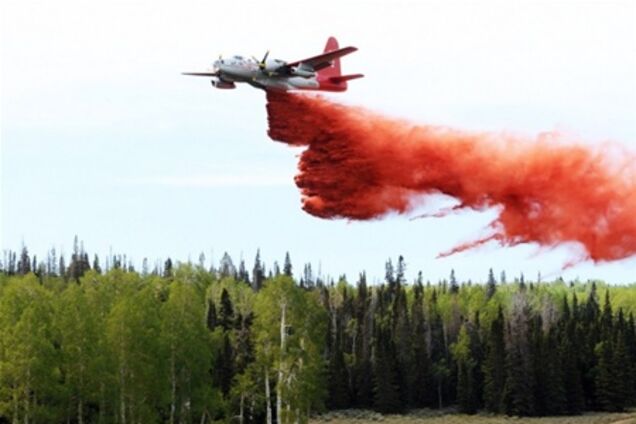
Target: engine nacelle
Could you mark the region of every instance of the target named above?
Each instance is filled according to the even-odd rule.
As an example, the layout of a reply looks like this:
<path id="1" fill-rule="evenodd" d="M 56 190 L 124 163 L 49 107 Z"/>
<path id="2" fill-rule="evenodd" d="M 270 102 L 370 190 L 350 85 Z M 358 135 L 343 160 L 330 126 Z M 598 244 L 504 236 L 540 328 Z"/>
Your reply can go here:
<path id="1" fill-rule="evenodd" d="M 236 87 L 234 83 L 235 82 L 229 82 L 221 80 L 213 79 L 211 81 L 212 86 L 218 89 L 235 89 Z"/>
<path id="2" fill-rule="evenodd" d="M 272 75 L 276 74 L 279 69 L 286 64 L 286 62 L 278 59 L 267 59 L 265 62 L 260 64 L 261 69 L 264 73 Z"/>
<path id="3" fill-rule="evenodd" d="M 304 69 L 300 66 L 296 67 L 291 68 L 291 71 L 294 76 L 297 76 L 305 78 L 310 78 L 315 76 L 316 75 L 315 71 Z"/>

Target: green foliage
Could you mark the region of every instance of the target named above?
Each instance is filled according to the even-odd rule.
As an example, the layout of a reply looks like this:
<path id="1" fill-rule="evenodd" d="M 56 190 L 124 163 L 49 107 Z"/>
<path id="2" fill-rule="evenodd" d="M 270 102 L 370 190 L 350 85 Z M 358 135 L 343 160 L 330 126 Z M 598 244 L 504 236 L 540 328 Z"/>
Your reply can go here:
<path id="1" fill-rule="evenodd" d="M 502 402 L 505 379 L 505 371 L 502 365 L 505 361 L 504 322 L 503 310 L 500 306 L 498 310 L 497 318 L 491 322 L 489 330 L 486 337 L 486 354 L 485 359 L 482 365 L 484 376 L 484 389 L 483 399 L 486 410 L 496 413 L 502 412 L 503 408 Z"/>
<path id="2" fill-rule="evenodd" d="M 294 281 L 289 255 L 282 273 L 266 281 L 262 262 L 256 268 L 251 284 L 243 263 L 237 271 L 226 254 L 218 271 L 167 261 L 164 268 L 137 274 L 122 257 L 101 269 L 89 270 L 87 255 L 78 245 L 68 267 L 34 267 L 28 260 L 28 250 L 15 257 L 12 273 L 0 270 L 0 422 L 164 422 L 175 423 L 229 421 L 257 424 L 275 416 L 279 423 L 306 422 L 312 413 L 329 408 L 369 408 L 388 413 L 418 408 L 455 406 L 461 411 L 471 414 L 483 408 L 490 412 L 520 415 L 575 414 L 592 409 L 619 411 L 636 405 L 636 286 L 610 286 L 601 282 L 579 283 L 496 282 L 492 270 L 485 285 L 459 282 L 453 271 L 450 281 L 424 285 L 421 274 L 412 286 L 404 279 L 405 259 L 386 263 L 386 284 L 368 287 L 363 273 L 354 288 L 343 276 L 336 284 L 325 285 L 305 272 L 308 284 L 301 286 Z"/>
<path id="3" fill-rule="evenodd" d="M 55 347 L 55 327 L 51 324 L 54 313 L 51 294 L 41 287 L 33 274 L 28 274 L 24 278 L 10 278 L 2 291 L 0 302 L 0 416 L 10 417 L 15 421 L 58 421 L 62 413 L 59 396 L 59 388 L 60 372 L 57 366 L 60 361 L 60 353 Z"/>
<path id="4" fill-rule="evenodd" d="M 254 306 L 255 319 L 254 326 L 256 345 L 256 361 L 267 375 L 275 376 L 277 403 L 279 407 L 285 406 L 285 411 L 277 410 L 281 422 L 303 421 L 308 419 L 307 412 L 314 408 L 322 407 L 325 395 L 325 364 L 322 356 L 326 327 L 326 319 L 325 312 L 320 306 L 316 296 L 297 287 L 291 278 L 283 274 L 266 282 L 262 290 L 258 292 Z"/>
<path id="5" fill-rule="evenodd" d="M 478 388 L 476 387 L 475 372 L 477 366 L 477 362 L 474 358 L 474 354 L 472 350 L 472 342 L 465 325 L 462 325 L 457 341 L 451 347 L 452 354 L 457 366 L 457 401 L 460 412 L 471 414 L 477 412 L 478 402 Z"/>

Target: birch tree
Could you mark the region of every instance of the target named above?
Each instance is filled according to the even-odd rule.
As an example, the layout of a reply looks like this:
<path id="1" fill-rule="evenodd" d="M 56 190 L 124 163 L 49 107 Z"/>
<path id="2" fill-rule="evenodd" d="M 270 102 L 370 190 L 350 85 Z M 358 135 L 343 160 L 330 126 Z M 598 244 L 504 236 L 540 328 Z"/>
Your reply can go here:
<path id="1" fill-rule="evenodd" d="M 277 423 L 305 422 L 312 407 L 318 406 L 324 397 L 324 391 L 317 389 L 325 386 L 318 381 L 324 373 L 324 364 L 321 354 L 324 344 L 326 315 L 315 296 L 307 293 L 295 285 L 292 279 L 286 276 L 279 276 L 267 282 L 257 296 L 255 306 L 255 329 L 257 362 L 263 365 L 266 388 L 266 402 L 269 406 L 268 380 L 275 375 L 276 405 Z"/>

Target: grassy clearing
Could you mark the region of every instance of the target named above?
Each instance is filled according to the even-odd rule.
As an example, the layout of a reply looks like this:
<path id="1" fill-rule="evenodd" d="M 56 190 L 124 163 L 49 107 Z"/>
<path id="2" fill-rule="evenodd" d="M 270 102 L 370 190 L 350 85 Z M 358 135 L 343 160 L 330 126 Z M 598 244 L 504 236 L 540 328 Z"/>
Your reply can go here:
<path id="1" fill-rule="evenodd" d="M 330 412 L 310 420 L 310 424 L 320 424 L 324 423 L 337 424 L 359 424 L 373 422 L 380 422 L 384 424 L 506 424 L 520 423 L 541 424 L 636 424 L 636 411 L 621 413 L 590 413 L 578 416 L 527 418 L 486 415 L 475 415 L 471 416 L 454 413 L 450 411 L 437 411 L 423 410 L 414 412 L 407 415 L 383 415 L 368 411 L 347 410 Z"/>

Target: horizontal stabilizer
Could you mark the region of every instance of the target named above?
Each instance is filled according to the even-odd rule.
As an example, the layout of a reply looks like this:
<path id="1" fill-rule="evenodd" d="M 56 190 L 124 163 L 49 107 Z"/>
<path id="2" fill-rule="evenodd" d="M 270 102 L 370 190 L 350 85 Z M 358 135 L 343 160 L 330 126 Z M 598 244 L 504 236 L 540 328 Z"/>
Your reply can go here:
<path id="1" fill-rule="evenodd" d="M 348 75 L 342 75 L 329 77 L 329 81 L 335 84 L 339 84 L 347 81 L 364 77 L 364 75 L 362 74 L 352 74 Z"/>

